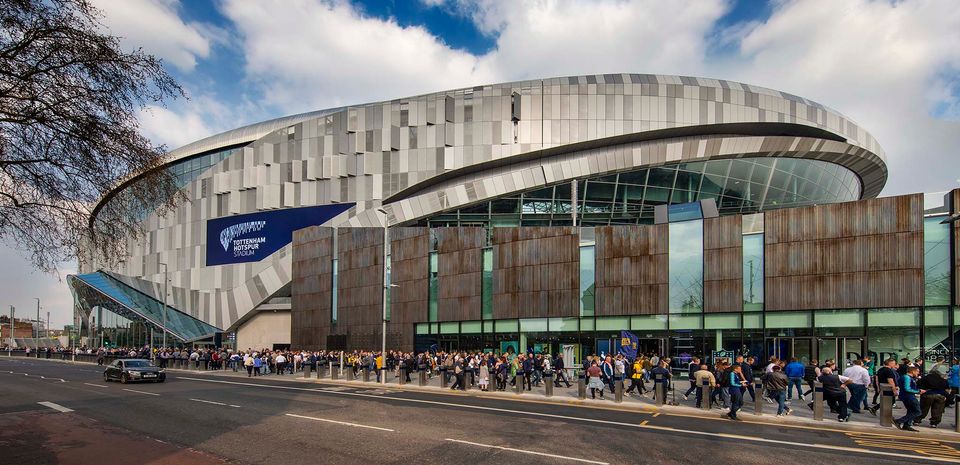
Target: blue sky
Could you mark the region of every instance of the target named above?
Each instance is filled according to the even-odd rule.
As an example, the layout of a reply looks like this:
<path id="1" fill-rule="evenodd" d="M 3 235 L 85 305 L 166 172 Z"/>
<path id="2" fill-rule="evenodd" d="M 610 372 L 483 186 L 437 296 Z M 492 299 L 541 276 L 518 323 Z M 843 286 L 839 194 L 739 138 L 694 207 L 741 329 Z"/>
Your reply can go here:
<path id="1" fill-rule="evenodd" d="M 886 152 L 890 175 L 883 195 L 947 190 L 957 186 L 960 172 L 960 12 L 952 0 L 779 0 L 774 2 L 722 0 L 255 0 L 93 0 L 104 14 L 103 23 L 128 48 L 139 47 L 163 59 L 166 66 L 180 81 L 191 98 L 145 109 L 140 116 L 143 131 L 155 142 L 172 148 L 242 125 L 303 111 L 403 97 L 422 93 L 495 82 L 581 74 L 626 72 L 688 75 L 728 79 L 773 88 L 812 99 L 842 112 L 874 135 Z M 32 308 L 32 296 L 42 295 L 57 324 L 69 323 L 71 299 L 64 284 L 46 276 L 3 276 L 17 308 Z M 11 271 L 26 266 L 13 250 L 0 251 Z"/>

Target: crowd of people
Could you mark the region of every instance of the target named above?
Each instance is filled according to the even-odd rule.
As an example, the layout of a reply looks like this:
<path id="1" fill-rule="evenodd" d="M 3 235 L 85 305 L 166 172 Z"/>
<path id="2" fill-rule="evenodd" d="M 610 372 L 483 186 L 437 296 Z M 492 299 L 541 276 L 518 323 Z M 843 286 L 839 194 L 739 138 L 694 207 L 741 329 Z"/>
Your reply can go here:
<path id="1" fill-rule="evenodd" d="M 838 367 L 834 360 L 802 362 L 796 359 L 782 360 L 772 356 L 764 366 L 753 357 L 717 358 L 711 366 L 694 356 L 675 366 L 670 358 L 651 353 L 638 355 L 631 360 L 623 355 L 590 354 L 576 367 L 568 366 L 562 354 L 474 352 L 429 351 L 420 353 L 389 351 L 384 356 L 378 351 L 317 351 L 262 349 L 231 350 L 207 348 L 57 348 L 39 349 L 49 358 L 52 354 L 94 356 L 101 366 L 107 358 L 151 358 L 163 369 L 173 362 L 198 369 L 244 371 L 248 377 L 291 374 L 333 364 L 359 377 L 363 371 L 371 372 L 379 383 L 384 375 L 411 381 L 411 375 L 422 372 L 426 378 L 443 377 L 444 384 L 454 390 L 476 385 L 481 391 L 503 391 L 510 387 L 529 391 L 550 381 L 556 387 L 571 387 L 571 377 L 582 376 L 593 400 L 615 391 L 618 379 L 625 383 L 624 395 L 653 396 L 681 390 L 684 401 L 694 394 L 697 409 L 707 400 L 712 407 L 726 410 L 728 419 L 737 420 L 747 394 L 754 403 L 757 399 L 756 385 L 762 386 L 762 401 L 777 405 L 777 416 L 791 415 L 794 398 L 813 410 L 814 382 L 821 383 L 824 403 L 840 422 L 847 422 L 855 414 L 878 415 L 880 386 L 888 386 L 905 413 L 894 421 L 898 428 L 911 432 L 926 419 L 931 428 L 937 428 L 947 407 L 954 405 L 960 388 L 960 363 L 955 359 L 950 363 L 940 356 L 928 370 L 923 370 L 923 359 L 884 360 L 878 366 L 870 356 L 847 362 L 845 367 Z M 686 373 L 687 390 L 673 385 L 676 372 Z M 702 386 L 710 386 L 710 399 L 704 399 Z"/>

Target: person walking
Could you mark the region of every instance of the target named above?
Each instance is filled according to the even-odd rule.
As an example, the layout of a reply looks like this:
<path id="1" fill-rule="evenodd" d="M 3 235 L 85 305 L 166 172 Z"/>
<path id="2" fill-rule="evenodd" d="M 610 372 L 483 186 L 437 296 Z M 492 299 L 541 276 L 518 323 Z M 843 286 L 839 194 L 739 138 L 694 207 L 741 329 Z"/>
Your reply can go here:
<path id="1" fill-rule="evenodd" d="M 789 379 L 783 372 L 781 366 L 777 365 L 773 365 L 770 372 L 766 372 L 762 375 L 761 380 L 764 390 L 767 394 L 767 396 L 778 403 L 777 417 L 782 417 L 791 413 L 791 409 L 787 407 L 785 402 L 786 398 L 786 392 L 790 385 Z"/>
<path id="2" fill-rule="evenodd" d="M 905 373 L 901 378 L 900 385 L 899 398 L 906 410 L 905 415 L 896 420 L 896 426 L 902 430 L 914 432 L 919 432 L 912 427 L 914 421 L 921 413 L 921 409 L 916 395 L 923 395 L 924 391 L 918 388 L 916 378 L 920 370 L 915 366 L 910 366 L 906 368 Z"/>
<path id="3" fill-rule="evenodd" d="M 937 428 L 942 419 L 942 415 L 945 408 L 949 386 L 947 381 L 940 371 L 934 369 L 920 379 L 918 386 L 923 392 L 920 398 L 920 402 L 921 412 L 920 416 L 913 420 L 913 425 L 919 425 L 926 416 L 931 413 L 930 424 L 930 428 Z"/>
<path id="4" fill-rule="evenodd" d="M 740 421 L 736 413 L 742 408 L 744 388 L 747 382 L 742 373 L 742 366 L 738 364 L 734 364 L 729 375 L 730 379 L 728 390 L 730 397 L 730 409 L 726 416 L 730 419 L 736 421 Z"/>
<path id="5" fill-rule="evenodd" d="M 788 386 L 786 394 L 786 400 L 792 400 L 792 393 L 795 386 L 798 398 L 801 402 L 804 399 L 802 385 L 805 370 L 803 364 L 799 362 L 797 358 L 790 358 L 790 361 L 784 369 L 784 373 L 788 380 Z"/>
<path id="6" fill-rule="evenodd" d="M 662 391 L 664 394 L 663 402 L 666 402 L 666 394 L 669 390 L 672 374 L 665 359 L 659 359 L 656 367 L 651 370 L 654 381 L 654 398 L 656 399 L 658 385 L 663 384 Z M 657 381 L 658 377 L 660 381 Z"/>
<path id="7" fill-rule="evenodd" d="M 632 367 L 632 371 L 630 378 L 631 383 L 629 387 L 626 391 L 626 393 L 632 393 L 636 388 L 638 395 L 642 396 L 645 391 L 645 386 L 643 380 L 644 375 L 642 365 L 642 361 L 639 357 L 634 360 Z"/>
<path id="8" fill-rule="evenodd" d="M 831 411 L 837 413 L 839 422 L 848 422 L 850 417 L 847 401 L 845 387 L 851 383 L 851 380 L 845 376 L 839 375 L 833 372 L 832 368 L 826 367 L 821 370 L 821 374 L 818 379 L 821 383 L 823 387 L 824 400 L 828 403 Z"/>
<path id="9" fill-rule="evenodd" d="M 695 377 L 695 373 L 700 370 L 700 359 L 697 357 L 693 357 L 687 368 L 688 374 L 688 380 L 690 384 L 689 388 L 683 395 L 683 400 L 688 400 L 689 395 L 699 388 L 698 387 Z"/>
<path id="10" fill-rule="evenodd" d="M 698 387 L 702 386 L 707 383 L 711 389 L 715 389 L 717 385 L 716 379 L 713 373 L 709 369 L 708 365 L 704 364 L 701 364 L 698 371 L 694 372 L 694 383 L 698 388 L 696 391 L 696 407 L 701 409 L 703 398 L 703 390 Z"/>
<path id="11" fill-rule="evenodd" d="M 610 356 L 606 356 L 600 368 L 602 369 L 602 379 L 607 385 L 611 393 L 615 392 L 614 383 L 614 378 L 615 374 L 613 365 L 612 360 Z"/>
<path id="12" fill-rule="evenodd" d="M 589 381 L 588 386 L 591 391 L 591 398 L 595 400 L 598 390 L 602 401 L 603 395 L 604 384 L 601 379 L 601 369 L 598 367 L 596 362 L 593 362 L 590 367 L 586 371 L 586 375 Z"/>
<path id="13" fill-rule="evenodd" d="M 814 383 L 821 374 L 819 364 L 817 359 L 811 359 L 809 363 L 804 368 L 803 380 L 808 384 L 808 390 L 801 395 L 801 399 L 813 393 L 814 389 Z"/>
<path id="14" fill-rule="evenodd" d="M 848 404 L 849 410 L 853 413 L 861 414 L 861 407 L 865 402 L 868 387 L 871 382 L 871 378 L 867 369 L 863 367 L 863 361 L 858 359 L 853 361 L 851 366 L 847 367 L 843 372 L 843 376 L 850 378 L 850 383 L 846 386 L 850 393 L 850 398 Z"/>
<path id="15" fill-rule="evenodd" d="M 566 375 L 563 354 L 561 353 L 556 355 L 557 356 L 554 362 L 554 366 L 556 373 L 554 382 L 556 387 L 560 387 L 561 380 L 565 384 L 568 389 L 571 385 Z"/>
<path id="16" fill-rule="evenodd" d="M 894 397 L 898 395 L 900 383 L 900 377 L 897 371 L 897 363 L 895 359 L 891 358 L 885 360 L 883 366 L 877 370 L 876 381 L 878 388 L 873 399 L 874 405 L 868 409 L 874 416 L 879 408 L 878 397 L 882 391 L 878 387 L 890 386 Z"/>

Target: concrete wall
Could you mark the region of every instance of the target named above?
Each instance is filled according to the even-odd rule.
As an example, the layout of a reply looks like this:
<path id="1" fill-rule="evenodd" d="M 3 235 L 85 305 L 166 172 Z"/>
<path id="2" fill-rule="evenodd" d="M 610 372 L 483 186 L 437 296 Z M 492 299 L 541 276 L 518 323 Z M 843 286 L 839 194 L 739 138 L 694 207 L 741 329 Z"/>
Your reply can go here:
<path id="1" fill-rule="evenodd" d="M 291 312 L 282 310 L 276 311 L 267 310 L 258 312 L 249 320 L 237 329 L 236 346 L 238 350 L 272 348 L 274 344 L 291 344 Z"/>

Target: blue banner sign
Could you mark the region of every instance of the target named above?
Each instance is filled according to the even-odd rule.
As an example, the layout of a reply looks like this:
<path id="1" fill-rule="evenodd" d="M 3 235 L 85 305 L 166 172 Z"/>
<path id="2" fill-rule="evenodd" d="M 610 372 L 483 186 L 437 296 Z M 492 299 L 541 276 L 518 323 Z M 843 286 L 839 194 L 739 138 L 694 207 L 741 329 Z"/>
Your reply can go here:
<path id="1" fill-rule="evenodd" d="M 354 206 L 354 203 L 326 205 L 267 211 L 208 220 L 206 239 L 206 266 L 260 261 L 291 242 L 293 231 L 307 227 L 322 224 Z"/>

